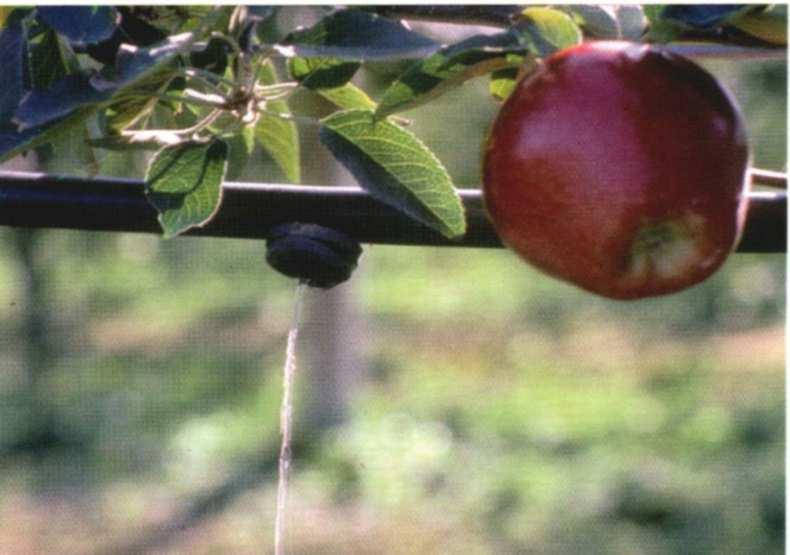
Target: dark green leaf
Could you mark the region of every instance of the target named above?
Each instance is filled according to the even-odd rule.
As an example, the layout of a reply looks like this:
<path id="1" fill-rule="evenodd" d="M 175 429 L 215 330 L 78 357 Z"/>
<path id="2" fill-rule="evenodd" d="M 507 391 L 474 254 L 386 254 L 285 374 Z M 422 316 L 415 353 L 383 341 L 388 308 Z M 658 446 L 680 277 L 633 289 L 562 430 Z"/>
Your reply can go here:
<path id="1" fill-rule="evenodd" d="M 514 65 L 513 58 L 508 58 L 508 54 L 521 54 L 526 52 L 517 35 L 508 31 L 492 35 L 477 35 L 445 48 L 423 60 L 416 62 L 385 91 L 376 112 L 377 118 L 418 106 L 471 78 Z"/>
<path id="2" fill-rule="evenodd" d="M 224 74 L 227 67 L 228 59 L 231 49 L 227 42 L 216 37 L 209 40 L 205 47 L 201 50 L 196 50 L 190 53 L 190 64 L 195 67 L 209 71 L 221 76 Z"/>
<path id="3" fill-rule="evenodd" d="M 52 84 L 65 77 L 70 72 L 57 34 L 51 30 L 47 30 L 34 40 L 28 42 L 28 53 L 31 88 L 43 90 L 48 89 Z"/>
<path id="4" fill-rule="evenodd" d="M 509 96 L 515 88 L 518 71 L 517 67 L 500 69 L 492 73 L 489 87 L 489 91 L 494 98 L 500 101 L 504 101 Z"/>
<path id="5" fill-rule="evenodd" d="M 190 33 L 185 33 L 178 35 L 172 36 L 158 44 L 144 48 L 139 48 L 129 45 L 122 45 L 118 52 L 116 60 L 116 80 L 109 83 L 110 88 L 132 87 L 161 70 L 169 70 L 168 65 L 172 64 L 179 54 L 187 52 L 193 44 L 194 36 Z M 98 82 L 94 80 L 94 84 L 100 87 Z"/>
<path id="6" fill-rule="evenodd" d="M 21 132 L 14 127 L 0 128 L 0 162 L 4 162 L 9 159 L 21 153 L 32 145 L 35 138 L 39 137 L 42 132 L 38 129 L 33 129 Z"/>
<path id="7" fill-rule="evenodd" d="M 694 28 L 708 29 L 719 26 L 733 16 L 746 9 L 752 9 L 752 7 L 736 4 L 721 5 L 716 4 L 693 5 L 667 5 L 660 16 L 664 19 L 669 20 Z"/>
<path id="8" fill-rule="evenodd" d="M 210 221 L 220 206 L 221 200 L 221 187 L 227 169 L 228 147 L 224 141 L 215 140 L 209 143 L 189 143 L 163 149 L 154 156 L 146 174 L 146 197 L 159 214 L 159 220 L 166 238 L 173 237 L 193 227 L 201 227 Z"/>
<path id="9" fill-rule="evenodd" d="M 111 97 L 109 91 L 98 91 L 91 86 L 89 78 L 81 74 L 73 74 L 65 77 L 46 90 L 34 90 L 27 93 L 20 104 L 14 118 L 19 125 L 19 129 L 22 130 L 43 125 L 62 118 L 83 107 L 95 105 Z"/>
<path id="10" fill-rule="evenodd" d="M 340 10 L 323 19 L 311 28 L 296 31 L 288 35 L 283 42 L 285 47 L 282 52 L 293 56 L 337 58 L 354 61 L 417 58 L 431 54 L 439 48 L 438 44 L 429 38 L 409 30 L 400 23 L 356 9 Z"/>
<path id="11" fill-rule="evenodd" d="M 351 110 L 333 114 L 323 120 L 319 139 L 372 196 L 400 210 L 411 217 L 450 238 L 458 238 L 465 233 L 466 225 L 463 207 L 446 170 L 430 150 L 410 132 L 386 120 L 378 120 L 370 110 Z"/>
<path id="12" fill-rule="evenodd" d="M 288 60 L 289 72 L 293 78 L 304 86 L 311 89 L 334 88 L 344 85 L 352 78 L 361 65 L 356 62 L 347 62 L 331 58 L 309 58 L 295 57 Z"/>
<path id="13" fill-rule="evenodd" d="M 78 123 L 83 123 L 94 111 L 96 107 L 90 106 L 78 110 L 63 118 L 40 126 L 20 131 L 15 125 L 11 124 L 0 127 L 0 162 L 8 160 L 25 151 L 48 142 L 59 132 Z"/>
<path id="14" fill-rule="evenodd" d="M 113 7 L 107 6 L 39 6 L 37 10 L 37 18 L 59 33 L 65 36 L 70 42 L 80 44 L 94 44 L 109 38 L 116 29 L 119 19 L 117 10 Z"/>
<path id="15" fill-rule="evenodd" d="M 26 54 L 24 30 L 20 18 L 10 17 L 5 27 L 0 34 L 0 58 L 4 67 L 3 78 L 3 84 L 0 88 L 0 125 L 5 127 L 9 125 L 14 114 L 24 93 L 24 71 Z"/>
<path id="16" fill-rule="evenodd" d="M 548 56 L 559 50 L 579 44 L 583 37 L 580 29 L 566 13 L 556 9 L 540 7 L 531 7 L 524 10 L 521 15 L 522 19 L 517 26 L 525 43 L 530 45 L 532 52 L 540 56 Z"/>
<path id="17" fill-rule="evenodd" d="M 300 161 L 300 151 L 298 131 L 295 123 L 265 112 L 259 119 L 255 129 L 256 139 L 261 146 L 273 159 L 290 182 L 297 183 L 301 182 Z M 260 82 L 265 85 L 273 84 L 278 81 L 274 68 L 268 60 L 261 68 L 258 75 Z M 291 114 L 286 102 L 281 100 L 267 101 L 266 108 L 267 112 Z"/>
<path id="18" fill-rule="evenodd" d="M 118 9 L 123 15 L 122 26 L 130 20 L 134 21 L 133 29 L 125 29 L 126 32 L 143 30 L 146 38 L 153 36 L 144 28 L 159 30 L 160 36 L 154 40 L 159 41 L 161 37 L 191 30 L 207 15 L 211 12 L 213 6 L 209 4 L 199 5 L 180 5 L 150 4 L 148 5 L 138 5 L 122 6 Z M 143 38 L 133 32 L 129 35 L 134 44 L 146 44 L 147 40 L 139 43 L 138 38 Z M 228 6 L 228 12 L 233 8 Z M 217 28 L 221 28 L 218 24 Z"/>
<path id="19" fill-rule="evenodd" d="M 664 18 L 663 13 L 667 6 L 662 4 L 647 4 L 643 6 L 644 14 L 648 21 L 648 29 L 647 40 L 650 42 L 667 43 L 675 39 L 682 34 L 683 29 L 680 25 Z"/>
<path id="20" fill-rule="evenodd" d="M 118 53 L 116 63 L 116 79 L 109 80 L 96 76 L 89 78 L 81 74 L 68 75 L 46 90 L 42 91 L 35 90 L 26 94 L 15 113 L 15 119 L 20 125 L 20 130 L 40 126 L 59 119 L 83 107 L 92 106 L 97 109 L 115 96 L 115 100 L 120 101 L 119 93 L 127 93 L 136 88 L 138 89 L 136 96 L 150 93 L 151 89 L 159 87 L 173 75 L 175 70 L 171 65 L 177 55 L 187 50 L 191 45 L 194 37 L 190 32 L 170 38 L 154 46 L 140 49 L 130 45 L 122 45 Z M 144 108 L 145 103 L 139 105 Z"/>

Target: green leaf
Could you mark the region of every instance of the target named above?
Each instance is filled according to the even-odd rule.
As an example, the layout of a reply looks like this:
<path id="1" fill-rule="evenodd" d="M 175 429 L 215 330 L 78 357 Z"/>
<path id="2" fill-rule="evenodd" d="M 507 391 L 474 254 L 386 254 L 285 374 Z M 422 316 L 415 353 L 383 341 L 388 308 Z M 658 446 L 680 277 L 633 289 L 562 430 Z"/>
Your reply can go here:
<path id="1" fill-rule="evenodd" d="M 0 162 L 8 160 L 25 151 L 46 143 L 63 130 L 77 123 L 82 123 L 95 111 L 95 107 L 90 106 L 76 111 L 61 119 L 53 121 L 41 126 L 30 128 L 20 131 L 14 126 L 0 126 Z"/>
<path id="2" fill-rule="evenodd" d="M 89 136 L 86 124 L 81 121 L 53 132 L 47 143 L 40 146 L 36 149 L 41 170 L 46 173 L 66 175 L 83 175 L 92 176 L 98 173 L 99 165 L 93 149 L 89 143 Z"/>
<path id="3" fill-rule="evenodd" d="M 411 58 L 418 58 L 431 54 L 440 47 L 435 41 L 412 31 L 400 23 L 357 9 L 347 9 L 338 11 L 326 17 L 310 28 L 293 32 L 284 39 L 280 49 L 282 54 L 290 56 L 317 57 L 326 57 L 357 61 Z"/>
<path id="4" fill-rule="evenodd" d="M 644 14 L 648 22 L 648 30 L 646 38 L 647 42 L 666 43 L 670 42 L 680 36 L 683 30 L 680 25 L 664 18 L 663 13 L 667 6 L 662 4 L 647 4 L 643 6 Z"/>
<path id="5" fill-rule="evenodd" d="M 660 15 L 662 19 L 674 21 L 688 27 L 699 29 L 709 29 L 720 26 L 739 14 L 753 9 L 753 7 L 734 4 L 727 5 L 715 4 L 706 4 L 702 5 L 667 5 Z"/>
<path id="6" fill-rule="evenodd" d="M 361 65 L 357 62 L 348 62 L 332 58 L 311 58 L 295 57 L 288 60 L 288 70 L 292 77 L 302 85 L 310 89 L 336 88 L 344 85 L 349 82 Z"/>
<path id="7" fill-rule="evenodd" d="M 557 9 L 540 7 L 531 7 L 523 10 L 520 21 L 516 27 L 522 34 L 523 40 L 531 45 L 539 56 L 548 56 L 559 50 L 576 45 L 582 42 L 583 36 L 580 29 L 569 15 Z"/>
<path id="8" fill-rule="evenodd" d="M 131 96 L 138 97 L 142 94 L 146 95 L 160 86 L 174 75 L 175 69 L 172 65 L 177 55 L 187 50 L 195 39 L 191 33 L 185 33 L 168 39 L 154 46 L 142 49 L 126 44 L 122 45 L 118 52 L 116 62 L 116 79 L 109 80 L 96 76 L 89 78 L 85 75 L 77 74 L 68 75 L 46 90 L 34 90 L 26 94 L 15 113 L 15 119 L 20 125 L 20 130 L 41 126 L 66 116 L 83 107 L 91 106 L 97 109 L 105 105 L 111 100 L 118 102 Z M 138 105 L 143 109 L 146 104 L 138 99 Z"/>
<path id="9" fill-rule="evenodd" d="M 115 7 L 105 6 L 39 6 L 37 10 L 37 18 L 59 33 L 65 36 L 70 42 L 78 44 L 94 44 L 107 39 L 114 33 L 119 21 L 119 15 Z"/>
<path id="10" fill-rule="evenodd" d="M 91 86 L 100 91 L 109 91 L 116 96 L 130 91 L 139 86 L 144 86 L 151 81 L 160 81 L 167 76 L 172 76 L 176 70 L 174 63 L 178 55 L 189 52 L 194 45 L 195 37 L 192 33 L 184 33 L 177 35 L 171 36 L 163 41 L 145 48 L 141 48 L 128 44 L 121 44 L 116 55 L 116 59 L 113 78 L 95 75 L 91 80 Z"/>
<path id="11" fill-rule="evenodd" d="M 16 110 L 25 91 L 24 73 L 26 52 L 25 32 L 20 18 L 11 16 L 8 20 L 7 24 L 0 34 L 0 59 L 4 65 L 3 80 L 3 85 L 0 89 L 0 125 L 8 126 L 13 115 Z"/>
<path id="12" fill-rule="evenodd" d="M 217 37 L 213 37 L 208 41 L 203 49 L 192 51 L 189 56 L 189 61 L 191 66 L 209 71 L 221 76 L 224 74 L 228 64 L 228 57 L 232 50 L 229 44 L 224 40 Z"/>
<path id="13" fill-rule="evenodd" d="M 31 88 L 46 90 L 53 84 L 66 76 L 70 72 L 65 60 L 65 55 L 61 48 L 60 42 L 56 33 L 51 30 L 47 30 L 32 40 L 28 40 L 28 58 Z"/>
<path id="14" fill-rule="evenodd" d="M 0 30 L 4 27 L 11 13 L 15 8 L 14 6 L 8 6 L 4 5 L 0 7 Z"/>
<path id="15" fill-rule="evenodd" d="M 386 120 L 377 119 L 370 110 L 350 110 L 333 114 L 323 120 L 319 136 L 321 141 L 373 197 L 400 210 L 416 220 L 436 230 L 449 238 L 457 238 L 465 234 L 466 224 L 463 207 L 447 171 L 431 151 L 412 133 Z"/>
<path id="16" fill-rule="evenodd" d="M 259 119 L 255 128 L 255 134 L 257 141 L 281 169 L 288 180 L 293 183 L 301 182 L 300 161 L 300 150 L 298 130 L 294 122 L 269 114 L 263 113 Z M 268 61 L 262 64 L 258 74 L 259 81 L 264 85 L 269 85 L 278 82 L 277 76 L 272 63 Z M 290 110 L 286 102 L 282 100 L 267 101 L 266 111 L 283 114 L 290 114 Z"/>
<path id="17" fill-rule="evenodd" d="M 228 147 L 223 140 L 214 140 L 208 143 L 189 143 L 162 149 L 153 157 L 146 174 L 146 196 L 151 205 L 157 210 L 165 238 L 171 238 L 194 227 L 201 227 L 211 220 L 219 208 L 221 201 L 221 187 L 227 169 Z"/>
<path id="18" fill-rule="evenodd" d="M 227 139 L 229 150 L 228 167 L 226 177 L 226 181 L 235 181 L 241 176 L 248 163 L 251 152 L 248 148 L 247 135 L 246 129 L 254 131 L 254 127 L 248 126 L 243 129 L 241 133 L 236 133 L 231 137 Z"/>
<path id="19" fill-rule="evenodd" d="M 751 10 L 730 21 L 731 25 L 742 31 L 769 43 L 777 45 L 787 45 L 787 29 L 788 25 L 787 14 L 787 5 L 783 4 L 774 4 L 762 10 Z"/>
<path id="20" fill-rule="evenodd" d="M 16 112 L 14 118 L 19 125 L 20 132 L 35 127 L 39 127 L 62 118 L 84 107 L 97 105 L 110 97 L 110 91 L 99 91 L 92 87 L 87 76 L 79 74 L 74 74 L 64 77 L 47 90 L 32 90 L 25 95 Z"/>
<path id="21" fill-rule="evenodd" d="M 363 91 L 349 81 L 361 65 L 356 62 L 347 62 L 333 58 L 308 58 L 296 57 L 288 60 L 288 69 L 291 76 L 303 86 L 314 91 L 337 106 L 344 109 L 376 109 L 376 103 Z"/>
<path id="22" fill-rule="evenodd" d="M 519 67 L 511 67 L 499 70 L 492 73 L 489 85 L 489 92 L 497 101 L 503 101 L 508 98 L 515 88 L 517 80 L 521 71 Z M 534 65 L 533 61 L 530 66 Z"/>
<path id="23" fill-rule="evenodd" d="M 433 55 L 410 66 L 385 92 L 376 111 L 376 117 L 383 117 L 396 112 L 416 107 L 474 77 L 515 65 L 513 60 L 506 55 L 513 53 L 525 53 L 525 49 L 516 34 L 507 32 L 490 35 L 476 35 L 451 46 L 443 48 Z"/>
<path id="24" fill-rule="evenodd" d="M 495 100 L 502 101 L 506 100 L 514 90 L 519 79 L 532 72 L 536 67 L 536 59 L 531 56 L 526 57 L 513 54 L 509 54 L 509 60 L 513 63 L 513 67 L 505 68 L 492 73 L 489 85 L 489 91 Z"/>
<path id="25" fill-rule="evenodd" d="M 173 80 L 173 73 L 168 70 L 163 71 L 155 71 L 150 77 L 140 80 L 134 88 L 134 94 L 122 94 L 112 99 L 105 112 L 106 120 L 106 126 L 109 132 L 120 132 L 137 124 L 145 118 L 149 117 L 158 103 L 163 104 L 156 95 L 166 92 Z"/>
<path id="26" fill-rule="evenodd" d="M 342 109 L 352 109 L 375 110 L 377 106 L 375 102 L 362 90 L 351 83 L 347 83 L 341 87 L 317 89 L 315 92 Z"/>

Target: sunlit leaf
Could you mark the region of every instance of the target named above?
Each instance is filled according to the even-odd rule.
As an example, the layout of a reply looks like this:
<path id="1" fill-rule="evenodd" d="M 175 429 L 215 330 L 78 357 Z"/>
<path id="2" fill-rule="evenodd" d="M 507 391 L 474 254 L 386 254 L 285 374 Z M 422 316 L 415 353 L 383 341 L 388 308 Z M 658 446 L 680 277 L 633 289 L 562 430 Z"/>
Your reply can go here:
<path id="1" fill-rule="evenodd" d="M 314 91 L 337 106 L 342 109 L 354 109 L 375 110 L 377 106 L 375 102 L 362 90 L 351 83 L 346 83 L 345 85 L 333 88 L 324 88 Z"/>
<path id="2" fill-rule="evenodd" d="M 492 73 L 489 85 L 489 93 L 497 100 L 502 101 L 509 97 L 515 87 L 519 71 L 518 67 L 510 67 L 495 71 Z"/>
<path id="3" fill-rule="evenodd" d="M 778 45 L 787 45 L 787 29 L 788 25 L 786 4 L 776 4 L 763 9 L 750 10 L 739 17 L 733 19 L 730 24 L 742 31 L 767 42 Z"/>
<path id="4" fill-rule="evenodd" d="M 513 53 L 523 53 L 527 51 L 515 33 L 504 32 L 493 35 L 476 35 L 451 46 L 442 49 L 436 53 L 414 64 L 387 89 L 380 101 L 376 114 L 378 118 L 400 111 L 416 107 L 474 77 L 507 67 L 512 67 L 516 62 L 506 55 Z"/>
<path id="5" fill-rule="evenodd" d="M 521 20 L 517 27 L 521 31 L 523 40 L 531 45 L 539 56 L 548 56 L 557 51 L 580 43 L 583 38 L 581 31 L 569 15 L 557 9 L 540 7 L 525 8 L 521 15 Z"/>
<path id="6" fill-rule="evenodd" d="M 304 86 L 311 89 L 336 88 L 346 84 L 353 76 L 361 65 L 357 62 L 349 62 L 331 58 L 310 58 L 296 57 L 288 60 L 288 71 L 294 79 Z"/>
<path id="7" fill-rule="evenodd" d="M 11 13 L 15 8 L 14 6 L 8 6 L 2 5 L 4 6 L 0 6 L 0 30 L 5 26 L 7 20 Z"/>
<path id="8" fill-rule="evenodd" d="M 201 227 L 210 221 L 220 206 L 221 200 L 221 187 L 227 169 L 228 147 L 223 140 L 215 140 L 208 143 L 189 143 L 162 149 L 153 157 L 146 174 L 146 197 L 159 214 L 158 218 L 166 238 L 173 237 L 194 227 Z"/>
<path id="9" fill-rule="evenodd" d="M 447 171 L 431 151 L 412 133 L 386 120 L 377 119 L 371 111 L 361 110 L 351 110 L 332 114 L 323 120 L 319 139 L 373 197 L 398 209 L 418 221 L 438 231 L 449 238 L 457 238 L 465 233 L 466 225 L 463 207 Z"/>

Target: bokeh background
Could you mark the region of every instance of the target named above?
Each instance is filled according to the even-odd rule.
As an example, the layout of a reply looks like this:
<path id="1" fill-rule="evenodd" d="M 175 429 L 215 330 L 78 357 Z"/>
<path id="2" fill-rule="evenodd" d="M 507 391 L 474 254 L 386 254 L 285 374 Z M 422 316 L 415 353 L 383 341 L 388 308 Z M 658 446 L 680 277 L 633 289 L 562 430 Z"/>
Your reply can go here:
<path id="1" fill-rule="evenodd" d="M 505 250 L 368 246 L 351 281 L 328 292 L 309 290 L 304 300 L 298 355 L 294 470 L 287 523 L 290 554 L 712 553 L 783 553 L 785 524 L 785 254 L 737 254 L 708 282 L 671 297 L 628 303 L 603 300 L 538 274 Z M 0 228 L 0 553 L 260 553 L 272 550 L 281 374 L 296 285 L 267 267 L 262 242 L 184 237 L 165 242 L 156 236 Z M 462 187 L 479 186 L 479 146 L 497 108 L 481 78 L 405 116 Z M 704 64 L 731 88 L 746 115 L 757 167 L 786 170 L 786 62 L 722 61 Z M 305 184 L 352 184 L 320 148 L 311 129 L 304 128 Z M 138 155 L 101 154 L 101 174 L 141 177 L 145 162 Z M 260 152 L 253 163 L 233 170 L 242 181 L 282 181 L 273 163 Z M 11 165 L 80 174 L 85 168 L 42 152 Z M 375 96 L 397 68 L 377 64 L 360 73 L 359 84 Z M 309 114 L 325 114 L 329 107 L 305 94 L 293 98 L 291 107 Z M 452 26 L 421 26 L 421 30 L 450 42 L 471 30 Z M 303 11 L 280 17 L 280 26 L 312 15 Z"/>

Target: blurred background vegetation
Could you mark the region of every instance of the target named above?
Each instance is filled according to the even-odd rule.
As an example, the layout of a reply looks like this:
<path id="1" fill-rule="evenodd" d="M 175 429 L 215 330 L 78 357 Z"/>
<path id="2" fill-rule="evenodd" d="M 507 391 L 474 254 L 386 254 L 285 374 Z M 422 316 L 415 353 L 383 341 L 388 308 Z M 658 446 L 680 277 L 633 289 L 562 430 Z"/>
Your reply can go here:
<path id="1" fill-rule="evenodd" d="M 352 281 L 329 292 L 308 291 L 299 346 L 296 455 L 288 519 L 290 553 L 406 554 L 421 553 L 780 553 L 784 551 L 785 255 L 736 255 L 710 280 L 681 294 L 628 304 L 599 299 L 536 273 L 507 251 L 368 246 Z M 260 553 L 272 546 L 281 373 L 296 284 L 267 268 L 261 242 L 186 237 L 168 241 L 145 235 L 2 229 L 0 233 L 0 528 L 1 553 Z M 406 115 L 462 187 L 478 186 L 480 143 L 497 108 L 480 79 Z M 705 64 L 730 87 L 743 107 L 753 141 L 756 166 L 786 170 L 786 63 L 749 61 Z M 350 178 L 323 158 L 311 129 L 304 129 L 305 183 L 348 184 Z M 112 154 L 101 159 L 103 174 L 142 176 L 141 159 Z M 282 181 L 274 165 L 261 152 L 258 163 L 238 171 L 241 180 Z M 376 65 L 361 74 L 359 83 L 375 95 L 393 68 Z M 420 30 L 451 42 L 470 29 L 428 25 Z M 328 108 L 307 96 L 293 99 L 297 109 L 318 114 Z M 40 153 L 41 166 L 79 173 L 61 160 L 55 167 Z"/>

